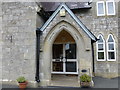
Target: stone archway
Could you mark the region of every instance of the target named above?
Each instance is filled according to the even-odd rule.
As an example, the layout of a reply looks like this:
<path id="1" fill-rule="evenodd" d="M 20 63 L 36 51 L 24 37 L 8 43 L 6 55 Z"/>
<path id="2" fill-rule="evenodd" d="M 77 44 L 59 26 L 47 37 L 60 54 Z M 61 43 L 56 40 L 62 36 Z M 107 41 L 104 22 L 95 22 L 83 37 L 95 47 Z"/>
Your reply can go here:
<path id="1" fill-rule="evenodd" d="M 51 74 L 51 84 L 49 85 L 54 86 L 72 86 L 76 87 L 79 86 L 78 79 L 78 67 L 77 54 L 76 43 L 74 39 L 66 30 L 62 30 L 58 35 L 55 40 L 52 47 L 52 56 L 51 69 L 52 67 L 51 71 L 52 69 Z"/>
<path id="2" fill-rule="evenodd" d="M 50 30 L 48 29 L 49 32 L 48 33 L 44 39 L 43 51 L 43 55 L 42 68 L 43 68 L 42 73 L 45 75 L 42 77 L 42 81 L 44 85 L 45 86 L 49 86 L 51 81 L 51 73 L 52 69 L 51 71 L 52 67 L 51 69 L 52 65 L 51 66 L 52 58 L 52 47 L 55 40 L 60 33 L 60 32 L 64 30 L 70 34 L 75 41 L 76 42 L 77 52 L 78 70 L 77 68 L 78 74 L 78 79 L 80 74 L 80 69 L 81 69 L 83 65 L 82 64 L 84 60 L 85 62 L 86 56 L 83 55 L 83 53 L 86 54 L 88 54 L 88 52 L 86 52 L 86 44 L 85 46 L 86 41 L 84 40 L 86 40 L 85 35 L 83 38 L 83 34 L 84 35 L 86 34 L 84 33 L 85 34 L 81 33 L 75 28 L 73 26 L 66 22 L 62 22 L 56 25 Z M 91 42 L 90 38 L 87 37 L 88 42 L 87 43 L 91 43 L 90 40 Z M 89 59 L 93 57 L 91 55 L 91 57 Z M 43 37 L 45 35 L 44 33 Z M 89 45 L 91 44 L 87 44 Z M 91 54 L 90 52 L 89 54 Z M 46 31 L 47 33 L 47 30 Z"/>
<path id="3" fill-rule="evenodd" d="M 74 39 L 66 30 L 62 30 L 56 38 L 54 42 L 53 41 L 52 50 L 52 74 L 78 74 L 77 67 L 78 69 L 77 61 L 77 57 L 76 53 L 77 55 L 76 43 Z M 73 67 L 69 67 L 71 66 L 68 64 L 72 64 Z"/>

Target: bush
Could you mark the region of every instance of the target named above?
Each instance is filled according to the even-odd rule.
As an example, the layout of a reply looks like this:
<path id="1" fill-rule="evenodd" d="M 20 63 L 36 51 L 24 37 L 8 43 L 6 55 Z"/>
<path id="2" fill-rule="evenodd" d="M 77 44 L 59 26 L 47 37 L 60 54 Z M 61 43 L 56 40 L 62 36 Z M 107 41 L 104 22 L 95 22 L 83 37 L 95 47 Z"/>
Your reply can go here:
<path id="1" fill-rule="evenodd" d="M 18 83 L 22 83 L 26 82 L 26 81 L 25 77 L 19 77 L 17 80 Z"/>
<path id="2" fill-rule="evenodd" d="M 91 82 L 91 76 L 90 76 L 86 74 L 82 74 L 84 75 L 80 76 L 80 81 L 83 82 Z"/>

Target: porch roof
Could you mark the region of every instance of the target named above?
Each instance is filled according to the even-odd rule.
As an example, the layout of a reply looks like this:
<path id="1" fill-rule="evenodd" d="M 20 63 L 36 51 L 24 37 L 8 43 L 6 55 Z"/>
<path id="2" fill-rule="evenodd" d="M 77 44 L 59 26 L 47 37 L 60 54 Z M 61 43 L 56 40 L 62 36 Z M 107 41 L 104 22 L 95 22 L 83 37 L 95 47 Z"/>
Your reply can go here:
<path id="1" fill-rule="evenodd" d="M 97 41 L 97 39 L 95 35 L 83 24 L 80 20 L 68 7 L 65 3 L 63 3 L 60 5 L 59 6 L 56 10 L 45 23 L 41 28 L 39 28 L 40 31 L 44 31 L 46 28 L 55 17 L 59 12 L 63 7 L 70 15 L 80 27 L 89 37 L 90 38 L 94 41 Z"/>

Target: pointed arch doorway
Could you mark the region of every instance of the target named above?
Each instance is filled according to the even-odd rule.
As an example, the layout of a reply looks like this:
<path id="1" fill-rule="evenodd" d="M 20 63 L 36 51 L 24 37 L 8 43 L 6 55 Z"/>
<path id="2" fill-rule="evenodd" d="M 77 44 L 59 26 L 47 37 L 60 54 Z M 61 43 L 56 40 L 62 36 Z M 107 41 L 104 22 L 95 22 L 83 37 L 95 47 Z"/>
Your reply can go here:
<path id="1" fill-rule="evenodd" d="M 62 30 L 55 40 L 53 44 L 52 51 L 52 74 L 78 74 L 77 67 L 77 61 L 76 48 L 76 44 L 74 39 L 73 38 L 67 31 L 63 30 Z"/>
<path id="2" fill-rule="evenodd" d="M 77 54 L 77 47 L 76 43 L 74 39 L 67 31 L 63 30 L 62 30 L 56 38 L 53 44 L 52 49 L 52 61 L 51 65 L 52 67 L 51 71 L 52 69 L 51 74 L 52 74 L 51 77 L 51 81 L 52 79 L 51 83 L 53 83 L 50 85 L 57 86 L 79 86 L 78 83 L 78 69 Z M 64 83 L 61 83 L 62 82 Z M 75 83 L 72 83 L 73 82 Z"/>

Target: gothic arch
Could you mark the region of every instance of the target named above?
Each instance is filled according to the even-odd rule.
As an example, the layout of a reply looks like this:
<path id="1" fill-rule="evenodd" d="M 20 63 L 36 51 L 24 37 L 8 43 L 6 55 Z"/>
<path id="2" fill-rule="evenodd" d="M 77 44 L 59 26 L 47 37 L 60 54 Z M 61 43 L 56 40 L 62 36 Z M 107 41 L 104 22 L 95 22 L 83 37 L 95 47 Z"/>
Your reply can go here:
<path id="1" fill-rule="evenodd" d="M 44 68 L 43 74 L 44 72 L 45 77 L 46 81 L 47 83 L 48 81 L 48 86 L 50 81 L 51 81 L 51 70 L 52 54 L 51 55 L 52 50 L 52 46 L 56 38 L 62 30 L 64 30 L 70 34 L 72 36 L 76 43 L 77 49 L 77 56 L 78 66 L 78 71 L 80 67 L 80 65 L 79 67 L 81 59 L 83 62 L 86 57 L 86 56 L 83 55 L 83 53 L 86 54 L 88 54 L 88 52 L 86 52 L 86 47 L 88 50 L 88 45 L 91 49 L 91 39 L 88 37 L 87 37 L 85 33 L 80 33 L 77 29 L 67 22 L 63 21 L 61 22 L 60 22 L 56 25 L 51 28 L 46 28 L 46 29 L 43 33 L 43 48 L 42 46 L 43 52 L 43 59 L 42 63 L 47 66 L 45 67 Z M 91 58 L 90 56 L 89 60 Z M 43 78 L 44 80 L 44 77 Z"/>
<path id="2" fill-rule="evenodd" d="M 53 36 L 57 37 L 57 35 L 64 29 L 72 36 L 73 36 L 74 39 L 75 39 L 76 36 L 76 38 L 81 39 L 84 44 L 84 45 L 87 49 L 88 47 L 87 43 L 88 45 L 90 40 L 89 37 L 85 34 L 87 33 L 85 33 L 81 30 L 79 29 L 81 28 L 77 29 L 77 26 L 73 25 L 67 21 L 63 20 L 57 23 L 53 23 L 55 24 L 51 26 L 53 27 L 46 28 L 43 32 L 43 42 L 44 42 Z M 69 29 L 72 28 L 74 32 L 75 31 L 77 33 L 75 37 L 73 35 L 73 34 Z M 59 29 L 55 31 L 57 32 L 54 31 L 55 29 L 55 28 Z M 75 32 L 74 34 L 75 36 Z"/>

